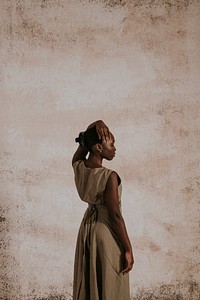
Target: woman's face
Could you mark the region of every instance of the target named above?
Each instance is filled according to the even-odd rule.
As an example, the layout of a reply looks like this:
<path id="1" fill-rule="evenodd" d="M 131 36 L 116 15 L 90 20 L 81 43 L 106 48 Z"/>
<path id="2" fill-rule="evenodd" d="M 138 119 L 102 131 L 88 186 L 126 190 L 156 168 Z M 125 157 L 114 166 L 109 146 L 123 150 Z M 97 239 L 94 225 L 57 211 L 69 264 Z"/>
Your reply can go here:
<path id="1" fill-rule="evenodd" d="M 115 145 L 115 140 L 113 135 L 111 134 L 109 139 L 106 140 L 108 141 L 103 140 L 101 146 L 102 144 L 102 150 L 101 154 L 102 158 L 104 158 L 108 160 L 112 160 L 113 159 L 115 155 L 116 149 L 114 143 Z"/>

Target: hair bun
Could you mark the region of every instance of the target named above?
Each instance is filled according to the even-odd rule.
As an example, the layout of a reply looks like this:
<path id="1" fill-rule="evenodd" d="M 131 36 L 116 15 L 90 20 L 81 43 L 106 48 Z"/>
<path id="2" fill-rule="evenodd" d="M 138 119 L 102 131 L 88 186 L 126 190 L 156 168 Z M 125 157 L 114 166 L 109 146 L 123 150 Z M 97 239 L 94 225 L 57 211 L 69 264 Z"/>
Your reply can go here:
<path id="1" fill-rule="evenodd" d="M 75 142 L 79 143 L 79 145 L 83 148 L 87 147 L 86 146 L 84 135 L 85 132 L 80 132 L 78 137 L 76 139 L 75 137 Z"/>

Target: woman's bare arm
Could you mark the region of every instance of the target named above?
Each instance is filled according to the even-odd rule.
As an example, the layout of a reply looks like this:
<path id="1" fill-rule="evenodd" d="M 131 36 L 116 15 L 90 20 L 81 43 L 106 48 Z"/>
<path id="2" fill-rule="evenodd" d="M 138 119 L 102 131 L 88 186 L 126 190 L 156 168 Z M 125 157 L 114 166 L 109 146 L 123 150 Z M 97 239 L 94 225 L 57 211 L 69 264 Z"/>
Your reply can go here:
<path id="1" fill-rule="evenodd" d="M 101 120 L 98 120 L 89 125 L 87 129 L 91 128 L 95 126 L 96 128 L 96 130 L 100 139 L 105 139 L 105 141 L 108 137 L 109 139 L 110 133 L 108 126 Z"/>
<path id="2" fill-rule="evenodd" d="M 101 120 L 98 120 L 90 124 L 87 128 L 88 129 L 96 126 L 96 129 L 100 139 L 105 139 L 109 138 L 109 134 L 110 134 L 109 130 L 106 124 Z M 76 161 L 81 160 L 85 160 L 88 153 L 88 149 L 87 148 L 83 148 L 79 146 L 73 156 L 72 161 L 72 166 Z"/>
<path id="3" fill-rule="evenodd" d="M 85 160 L 88 152 L 87 148 L 83 148 L 79 145 L 76 151 L 73 156 L 72 161 L 72 166 L 76 161 L 81 160 Z"/>
<path id="4" fill-rule="evenodd" d="M 116 234 L 120 241 L 125 251 L 125 256 L 126 266 L 124 270 L 122 270 L 122 274 L 128 273 L 132 268 L 134 261 L 132 250 L 132 248 L 127 232 L 124 220 L 121 213 L 119 206 L 118 191 L 118 175 L 114 172 L 112 172 L 108 180 L 105 192 L 105 202 L 108 210 L 111 227 Z"/>

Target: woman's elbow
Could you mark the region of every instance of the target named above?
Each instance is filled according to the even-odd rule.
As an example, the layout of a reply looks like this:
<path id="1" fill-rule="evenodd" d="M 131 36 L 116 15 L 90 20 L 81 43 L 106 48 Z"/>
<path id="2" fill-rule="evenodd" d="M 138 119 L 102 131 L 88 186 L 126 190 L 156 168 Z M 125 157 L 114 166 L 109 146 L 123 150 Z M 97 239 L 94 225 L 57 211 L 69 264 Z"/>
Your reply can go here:
<path id="1" fill-rule="evenodd" d="M 120 212 L 111 212 L 113 213 L 109 213 L 109 217 L 111 222 L 114 223 L 121 223 L 123 220 L 122 216 Z"/>

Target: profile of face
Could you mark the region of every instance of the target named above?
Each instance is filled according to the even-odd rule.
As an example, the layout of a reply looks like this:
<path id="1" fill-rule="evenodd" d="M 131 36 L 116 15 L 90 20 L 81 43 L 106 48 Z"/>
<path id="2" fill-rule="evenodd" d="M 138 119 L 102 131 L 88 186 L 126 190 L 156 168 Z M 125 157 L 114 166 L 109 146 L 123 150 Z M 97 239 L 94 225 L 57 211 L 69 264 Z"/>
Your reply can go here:
<path id="1" fill-rule="evenodd" d="M 111 134 L 110 133 L 110 138 L 106 139 L 108 140 L 103 140 L 101 144 L 97 144 L 96 147 L 101 157 L 106 159 L 107 160 L 112 160 L 114 158 L 116 150 L 115 145 L 115 139 L 113 135 Z"/>

